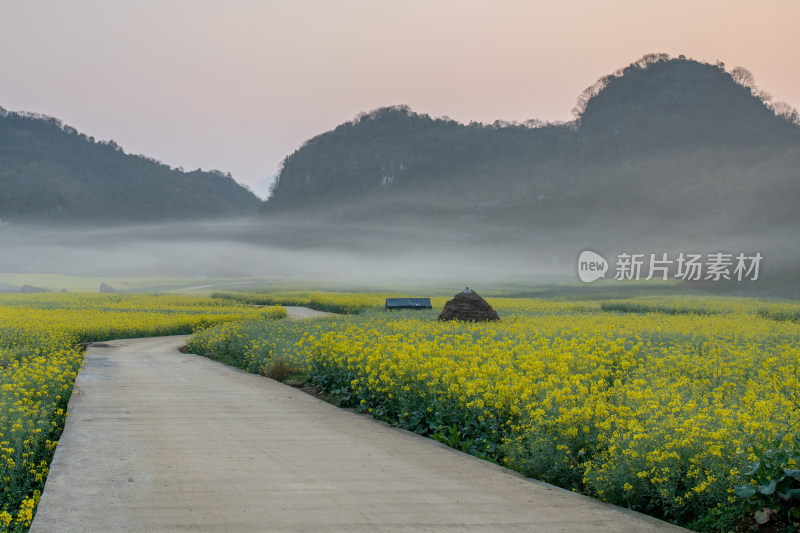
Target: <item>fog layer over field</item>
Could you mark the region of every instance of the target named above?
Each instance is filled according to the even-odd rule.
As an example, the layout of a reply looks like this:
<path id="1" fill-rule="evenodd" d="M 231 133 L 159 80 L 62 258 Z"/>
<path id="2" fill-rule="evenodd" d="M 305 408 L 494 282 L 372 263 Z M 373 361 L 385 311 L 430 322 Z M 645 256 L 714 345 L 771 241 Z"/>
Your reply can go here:
<path id="1" fill-rule="evenodd" d="M 531 286 L 577 281 L 578 254 L 585 249 L 595 250 L 610 262 L 605 278 L 621 285 L 638 281 L 613 281 L 615 270 L 614 261 L 619 253 L 643 253 L 645 258 L 640 283 L 647 277 L 649 255 L 667 253 L 673 261 L 680 252 L 707 254 L 715 252 L 761 254 L 760 279 L 737 284 L 733 292 L 760 294 L 795 286 L 793 274 L 796 259 L 789 236 L 708 237 L 705 241 L 687 239 L 688 231 L 678 231 L 672 236 L 649 237 L 647 233 L 614 231 L 605 235 L 596 228 L 567 227 L 557 234 L 539 234 L 524 227 L 512 233 L 506 226 L 459 231 L 453 227 L 437 229 L 429 224 L 331 225 L 304 224 L 301 220 L 240 220 L 217 223 L 202 222 L 99 228 L 35 228 L 4 224 L 0 226 L 0 272 L 100 276 L 157 277 L 187 277 L 197 279 L 200 286 L 205 278 L 252 277 L 285 281 L 333 282 L 344 285 L 376 285 L 387 287 L 412 284 L 418 286 L 500 285 L 510 283 Z M 670 278 L 676 273 L 674 265 L 670 266 Z"/>
<path id="2" fill-rule="evenodd" d="M 407 281 L 452 281 L 524 279 L 571 275 L 571 258 L 544 257 L 525 247 L 498 245 L 481 249 L 474 245 L 448 244 L 437 239 L 433 232 L 426 234 L 389 228 L 329 227 L 324 231 L 294 223 L 284 225 L 256 223 L 249 221 L 231 221 L 222 223 L 188 223 L 118 227 L 99 229 L 64 229 L 0 226 L 0 272 L 43 273 L 96 276 L 185 276 L 201 278 L 234 277 L 282 277 L 360 283 Z"/>

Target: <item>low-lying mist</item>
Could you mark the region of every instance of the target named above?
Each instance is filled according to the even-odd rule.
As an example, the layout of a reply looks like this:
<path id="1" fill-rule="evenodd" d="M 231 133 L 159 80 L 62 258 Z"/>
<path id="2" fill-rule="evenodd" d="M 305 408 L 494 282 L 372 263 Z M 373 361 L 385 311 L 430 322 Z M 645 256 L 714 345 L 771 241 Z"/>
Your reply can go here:
<path id="1" fill-rule="evenodd" d="M 604 278 L 620 285 L 643 282 L 648 273 L 645 263 L 639 280 L 615 281 L 614 261 L 619 253 L 667 254 L 674 260 L 680 252 L 709 254 L 714 252 L 762 254 L 758 280 L 735 283 L 699 283 L 701 290 L 777 296 L 797 296 L 796 267 L 799 253 L 792 246 L 792 235 L 721 235 L 692 236 L 691 228 L 674 226 L 658 235 L 649 232 L 650 224 L 625 224 L 623 228 L 583 227 L 579 224 L 543 234 L 524 227 L 513 230 L 507 225 L 434 224 L 429 220 L 360 224 L 311 222 L 296 218 L 274 218 L 111 227 L 101 228 L 55 228 L 0 225 L 0 272 L 121 277 L 176 277 L 202 279 L 246 277 L 288 282 L 312 282 L 357 287 L 516 286 L 537 286 L 562 283 L 580 284 L 577 274 L 578 253 L 587 248 L 598 252 L 610 263 Z M 670 277 L 674 277 L 674 265 L 670 266 Z"/>
<path id="2" fill-rule="evenodd" d="M 311 228 L 300 223 L 266 224 L 245 220 L 220 223 L 188 223 L 83 229 L 2 226 L 0 230 L 0 272 L 79 275 L 94 276 L 223 278 L 228 277 L 255 277 L 296 279 L 353 284 L 435 283 L 441 281 L 462 284 L 480 280 L 498 282 L 515 279 L 530 279 L 570 275 L 567 266 L 520 248 L 497 246 L 487 250 L 474 245 L 433 246 L 430 234 L 425 238 L 396 228 L 340 227 Z"/>

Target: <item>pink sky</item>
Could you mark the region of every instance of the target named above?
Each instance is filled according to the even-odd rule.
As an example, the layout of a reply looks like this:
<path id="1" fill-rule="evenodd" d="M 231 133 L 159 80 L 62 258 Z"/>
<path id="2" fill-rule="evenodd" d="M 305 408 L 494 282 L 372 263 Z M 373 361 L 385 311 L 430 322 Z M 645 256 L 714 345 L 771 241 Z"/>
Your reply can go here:
<path id="1" fill-rule="evenodd" d="M 4 0 L 0 5 L 0 106 L 13 111 L 32 111 L 54 116 L 97 139 L 114 140 L 130 153 L 145 154 L 170 165 L 226 171 L 264 197 L 281 160 L 309 138 L 330 129 L 364 111 L 395 104 L 409 104 L 415 111 L 462 121 L 527 120 L 570 120 L 577 95 L 595 80 L 653 51 L 747 68 L 754 74 L 757 85 L 779 99 L 800 108 L 800 71 L 795 67 L 800 46 L 800 3 L 796 0 L 753 1 L 727 0 L 611 0 L 599 1 L 445 0 L 139 0 L 124 3 L 105 0 Z"/>

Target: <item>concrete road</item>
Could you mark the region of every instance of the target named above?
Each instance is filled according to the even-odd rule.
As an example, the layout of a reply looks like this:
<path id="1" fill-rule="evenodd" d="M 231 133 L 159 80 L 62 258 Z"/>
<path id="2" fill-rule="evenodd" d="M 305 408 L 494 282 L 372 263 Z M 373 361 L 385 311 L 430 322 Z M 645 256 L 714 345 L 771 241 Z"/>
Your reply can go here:
<path id="1" fill-rule="evenodd" d="M 484 531 L 589 532 L 641 532 L 682 531 L 665 523 L 522 477 L 505 469 L 455 451 L 440 444 L 343 409 L 339 409 L 283 384 L 177 350 L 186 340 L 184 336 L 112 341 L 109 348 L 90 347 L 69 405 L 70 412 L 31 532 L 143 532 L 178 531 L 240 532 Z"/>
<path id="2" fill-rule="evenodd" d="M 296 319 L 315 318 L 329 316 L 334 316 L 334 313 L 319 311 L 307 307 L 289 306 L 284 306 L 287 312 L 287 318 L 292 319 Z"/>

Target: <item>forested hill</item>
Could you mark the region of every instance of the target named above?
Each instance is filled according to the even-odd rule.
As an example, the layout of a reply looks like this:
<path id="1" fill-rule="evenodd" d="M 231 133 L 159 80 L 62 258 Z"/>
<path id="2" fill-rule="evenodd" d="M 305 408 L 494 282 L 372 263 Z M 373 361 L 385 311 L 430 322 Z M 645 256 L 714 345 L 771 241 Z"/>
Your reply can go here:
<path id="1" fill-rule="evenodd" d="M 98 142 L 53 118 L 33 114 L 8 112 L 0 107 L 0 218 L 3 222 L 48 223 L 62 222 L 77 223 L 151 221 L 242 216 L 256 214 L 261 202 L 253 193 L 236 183 L 231 176 L 217 171 L 201 171 L 183 172 L 146 157 L 126 154 L 114 141 Z"/>
<path id="2" fill-rule="evenodd" d="M 634 225 L 644 231 L 663 227 L 666 220 L 679 220 L 696 229 L 734 228 L 745 222 L 766 227 L 776 224 L 798 224 L 797 206 L 800 201 L 800 116 L 789 105 L 771 102 L 767 94 L 757 89 L 748 70 L 653 53 L 593 84 L 578 97 L 574 122 L 549 124 L 534 120 L 523 123 L 467 124 L 418 114 L 403 105 L 375 110 L 314 138 L 286 158 L 272 195 L 261 210 L 268 215 L 303 212 L 307 216 L 317 213 L 342 222 L 431 220 L 457 228 L 495 223 L 508 228 L 524 226 L 539 233 L 579 222 L 584 227 L 609 228 Z"/>

